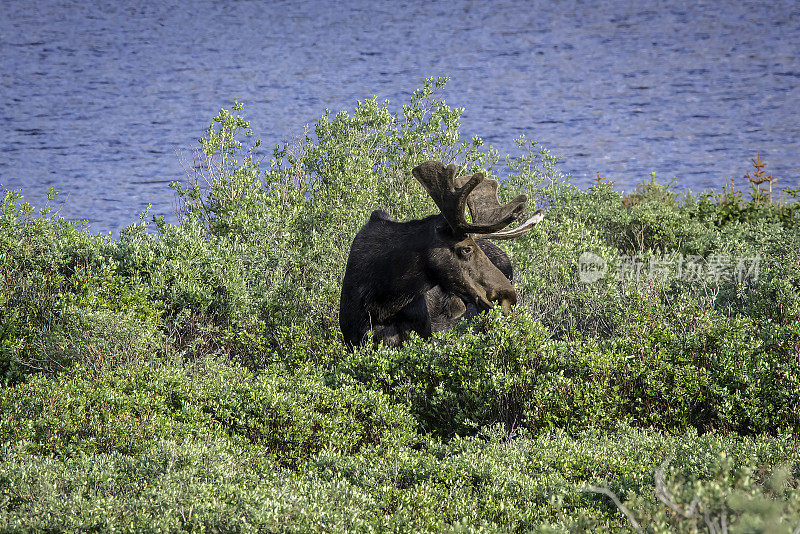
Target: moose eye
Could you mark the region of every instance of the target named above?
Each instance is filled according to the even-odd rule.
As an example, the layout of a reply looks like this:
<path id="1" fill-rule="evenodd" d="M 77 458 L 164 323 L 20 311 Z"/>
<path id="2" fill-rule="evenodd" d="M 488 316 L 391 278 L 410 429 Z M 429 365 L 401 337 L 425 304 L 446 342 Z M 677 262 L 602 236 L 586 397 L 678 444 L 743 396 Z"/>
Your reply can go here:
<path id="1" fill-rule="evenodd" d="M 462 246 L 457 249 L 458 254 L 463 258 L 465 258 L 469 256 L 472 252 L 472 247 L 470 246 Z"/>

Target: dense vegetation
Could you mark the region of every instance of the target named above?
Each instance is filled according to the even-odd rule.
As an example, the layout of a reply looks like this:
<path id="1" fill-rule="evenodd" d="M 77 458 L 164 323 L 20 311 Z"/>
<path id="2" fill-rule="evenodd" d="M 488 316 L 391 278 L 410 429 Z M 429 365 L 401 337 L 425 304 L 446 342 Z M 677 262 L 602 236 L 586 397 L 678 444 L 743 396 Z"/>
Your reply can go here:
<path id="1" fill-rule="evenodd" d="M 397 114 L 372 99 L 357 103 L 354 115 L 327 113 L 295 144 L 277 146 L 270 161 L 261 161 L 245 120 L 223 109 L 205 133 L 187 179 L 174 185 L 180 220 L 175 226 L 144 215 L 113 240 L 23 203 L 19 192 L 4 190 L 0 218 L 0 531 L 314 531 L 319 530 L 472 531 L 681 531 L 796 532 L 800 525 L 800 215 L 797 202 L 777 202 L 761 189 L 763 164 L 749 200 L 731 186 L 718 194 L 680 195 L 650 179 L 626 196 L 601 179 L 586 191 L 574 187 L 556 170 L 556 158 L 534 143 L 519 140 L 521 154 L 503 162 L 478 139 L 459 139 L 459 112 L 435 98 L 442 81 L 428 81 Z M 343 349 L 338 328 L 338 295 L 350 241 L 372 210 L 381 207 L 400 220 L 432 214 L 436 207 L 410 175 L 411 167 L 434 158 L 503 179 L 504 195 L 529 194 L 529 209 L 548 204 L 547 218 L 528 236 L 502 244 L 514 263 L 520 302 L 511 316 L 491 312 L 428 343 L 415 339 L 400 349 L 366 347 L 351 353 Z"/>

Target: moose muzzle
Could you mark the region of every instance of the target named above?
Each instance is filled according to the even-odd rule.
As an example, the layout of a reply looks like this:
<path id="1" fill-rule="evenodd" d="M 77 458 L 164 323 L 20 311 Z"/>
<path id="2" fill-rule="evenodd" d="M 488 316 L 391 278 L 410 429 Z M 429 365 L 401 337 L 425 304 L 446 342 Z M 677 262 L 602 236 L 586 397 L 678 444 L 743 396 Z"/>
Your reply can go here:
<path id="1" fill-rule="evenodd" d="M 501 306 L 504 314 L 509 314 L 512 308 L 517 302 L 517 294 L 510 282 L 504 279 L 507 282 L 499 287 L 490 288 L 484 295 L 478 295 L 476 298 L 476 305 L 480 311 L 484 311 L 492 307 L 497 303 Z"/>

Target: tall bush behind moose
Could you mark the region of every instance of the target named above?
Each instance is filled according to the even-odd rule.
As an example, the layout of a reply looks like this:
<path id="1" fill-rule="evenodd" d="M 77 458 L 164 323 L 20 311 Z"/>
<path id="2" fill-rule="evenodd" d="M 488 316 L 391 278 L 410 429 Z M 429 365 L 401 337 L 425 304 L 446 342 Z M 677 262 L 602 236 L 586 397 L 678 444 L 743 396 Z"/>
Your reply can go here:
<path id="1" fill-rule="evenodd" d="M 243 147 L 236 142 L 235 131 L 248 128 L 242 119 L 223 112 L 215 119 L 217 126 L 208 130 L 199 159 L 212 170 L 218 168 L 222 177 L 207 187 L 202 177 L 192 176 L 189 185 L 175 184 L 186 226 L 195 226 L 209 235 L 210 242 L 232 239 L 238 243 L 240 257 L 232 263 L 249 267 L 241 276 L 261 309 L 260 318 L 271 324 L 271 330 L 286 327 L 313 333 L 312 339 L 329 339 L 338 334 L 336 309 L 351 239 L 375 209 L 383 209 L 398 220 L 417 219 L 438 210 L 419 184 L 411 176 L 411 170 L 422 161 L 436 159 L 464 166 L 464 172 L 490 171 L 498 159 L 496 154 L 477 151 L 483 142 L 478 138 L 465 142 L 459 141 L 458 122 L 461 110 L 452 109 L 433 97 L 447 80 L 428 80 L 398 115 L 374 100 L 359 101 L 352 117 L 343 111 L 334 115 L 326 113 L 302 139 L 277 147 L 268 166 L 256 162 L 253 147 Z M 527 184 L 516 189 L 529 192 L 542 178 L 533 166 Z M 223 166 L 235 168 L 235 172 L 224 172 Z M 221 301 L 214 306 L 228 306 Z"/>

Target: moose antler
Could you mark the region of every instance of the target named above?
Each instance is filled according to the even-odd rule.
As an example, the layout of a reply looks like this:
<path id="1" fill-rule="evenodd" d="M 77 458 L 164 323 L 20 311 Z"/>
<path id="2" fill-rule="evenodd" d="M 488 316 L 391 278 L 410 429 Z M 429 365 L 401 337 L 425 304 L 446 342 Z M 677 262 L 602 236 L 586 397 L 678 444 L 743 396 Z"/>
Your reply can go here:
<path id="1" fill-rule="evenodd" d="M 546 209 L 538 209 L 527 221 L 512 229 L 483 235 L 482 238 L 495 240 L 512 239 L 520 236 L 530 231 L 537 223 L 541 221 L 545 214 Z"/>
<path id="2" fill-rule="evenodd" d="M 486 239 L 510 239 L 518 237 L 530 231 L 544 216 L 545 209 L 537 210 L 527 221 L 512 230 L 500 231 L 516 219 L 522 212 L 527 201 L 526 195 L 520 195 L 506 204 L 501 204 L 497 195 L 498 181 L 491 179 L 485 179 L 482 173 L 477 173 L 469 177 L 456 177 L 456 169 L 454 165 L 446 167 L 439 161 L 428 161 L 413 169 L 412 173 L 426 189 L 439 208 L 442 214 L 454 230 L 466 233 L 483 234 Z M 468 205 L 472 218 L 472 224 L 465 220 L 465 207 Z"/>
<path id="3" fill-rule="evenodd" d="M 468 177 L 456 177 L 456 169 L 453 164 L 446 167 L 439 161 L 428 161 L 413 169 L 412 174 L 426 189 L 453 230 L 464 233 L 487 234 L 498 231 L 507 226 L 521 213 L 527 200 L 526 195 L 521 195 L 502 206 L 496 196 L 497 184 L 496 180 L 486 180 L 480 172 Z M 465 219 L 465 209 L 469 202 L 473 220 L 472 224 Z M 477 205 L 477 211 L 472 207 Z"/>
<path id="4" fill-rule="evenodd" d="M 466 200 L 474 223 L 480 224 L 494 220 L 498 216 L 497 212 L 504 208 L 497 194 L 498 182 L 492 179 L 488 179 L 480 182 Z M 512 229 L 483 235 L 482 238 L 499 240 L 516 238 L 530 231 L 544 216 L 545 210 L 540 208 L 527 221 Z M 521 213 L 527 199 L 526 195 L 521 195 L 508 204 L 522 200 L 518 213 Z"/>

